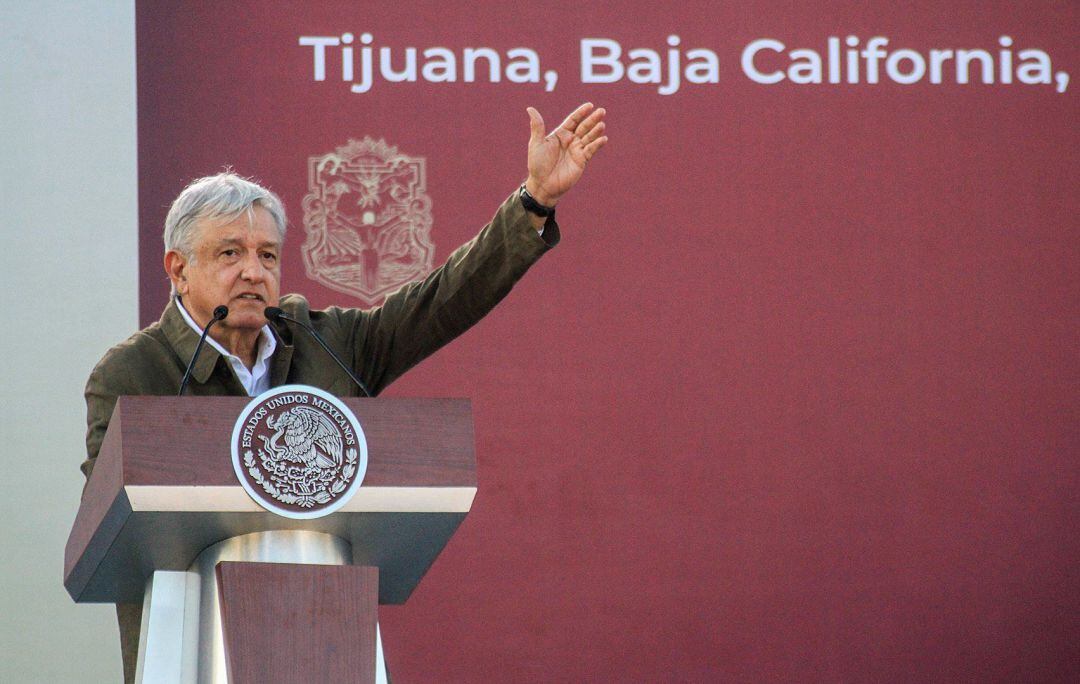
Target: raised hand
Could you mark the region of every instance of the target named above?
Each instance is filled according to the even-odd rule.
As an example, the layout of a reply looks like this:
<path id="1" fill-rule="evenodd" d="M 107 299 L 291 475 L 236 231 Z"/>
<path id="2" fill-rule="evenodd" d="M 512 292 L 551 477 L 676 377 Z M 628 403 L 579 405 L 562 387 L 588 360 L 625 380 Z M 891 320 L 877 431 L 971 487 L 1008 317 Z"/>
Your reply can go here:
<path id="1" fill-rule="evenodd" d="M 560 126 L 545 136 L 545 121 L 534 107 L 526 108 L 530 118 L 531 135 L 528 147 L 528 177 L 525 188 L 542 205 L 554 207 L 562 195 L 575 185 L 582 175 L 587 163 L 608 140 L 603 119 L 607 112 L 602 108 L 594 108 L 593 103 L 584 103 L 566 118 Z"/>

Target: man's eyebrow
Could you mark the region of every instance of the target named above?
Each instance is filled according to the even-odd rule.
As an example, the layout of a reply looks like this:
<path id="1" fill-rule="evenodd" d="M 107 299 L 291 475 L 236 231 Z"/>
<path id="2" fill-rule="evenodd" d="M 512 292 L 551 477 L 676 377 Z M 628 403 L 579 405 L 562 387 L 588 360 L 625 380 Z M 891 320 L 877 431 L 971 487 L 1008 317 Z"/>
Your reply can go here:
<path id="1" fill-rule="evenodd" d="M 215 248 L 219 248 L 224 246 L 243 245 L 243 240 L 235 237 L 224 237 L 215 242 Z M 280 247 L 280 242 L 272 240 L 260 243 L 256 248 L 272 248 L 276 249 Z"/>

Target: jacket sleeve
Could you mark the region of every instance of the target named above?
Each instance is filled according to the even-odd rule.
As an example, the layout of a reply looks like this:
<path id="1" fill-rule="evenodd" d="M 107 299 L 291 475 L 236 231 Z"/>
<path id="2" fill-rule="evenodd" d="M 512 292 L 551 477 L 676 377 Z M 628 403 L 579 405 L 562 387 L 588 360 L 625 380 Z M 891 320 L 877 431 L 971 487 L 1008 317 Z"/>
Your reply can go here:
<path id="1" fill-rule="evenodd" d="M 453 252 L 445 263 L 423 280 L 410 283 L 388 297 L 380 308 L 364 311 L 352 310 L 356 318 L 349 323 L 350 346 L 354 365 L 373 392 L 377 393 L 406 371 L 471 327 L 509 293 L 513 286 L 536 261 L 560 240 L 559 226 L 549 218 L 541 236 L 533 227 L 515 191 L 500 207 L 492 220 L 476 237 Z"/>

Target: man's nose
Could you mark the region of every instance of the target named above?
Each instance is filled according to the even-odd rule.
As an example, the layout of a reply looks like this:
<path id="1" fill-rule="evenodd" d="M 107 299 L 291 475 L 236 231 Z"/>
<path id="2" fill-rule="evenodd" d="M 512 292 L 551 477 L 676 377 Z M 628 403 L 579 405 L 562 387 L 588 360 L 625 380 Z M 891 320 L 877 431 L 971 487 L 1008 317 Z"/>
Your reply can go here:
<path id="1" fill-rule="evenodd" d="M 241 278 L 252 283 L 260 283 L 265 279 L 266 271 L 257 254 L 253 253 L 245 257 L 242 267 Z"/>

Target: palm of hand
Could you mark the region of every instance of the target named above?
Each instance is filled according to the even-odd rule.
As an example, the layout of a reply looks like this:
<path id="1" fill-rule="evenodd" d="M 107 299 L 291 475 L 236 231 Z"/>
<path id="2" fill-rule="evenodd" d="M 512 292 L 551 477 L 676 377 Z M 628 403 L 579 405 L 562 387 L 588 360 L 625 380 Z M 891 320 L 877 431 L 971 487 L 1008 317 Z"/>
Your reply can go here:
<path id="1" fill-rule="evenodd" d="M 542 180 L 541 188 L 545 194 L 554 197 L 561 196 L 575 184 L 583 174 L 587 161 L 581 140 L 568 131 L 560 129 L 544 138 L 534 149 L 530 149 L 529 168 L 530 176 Z"/>

